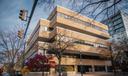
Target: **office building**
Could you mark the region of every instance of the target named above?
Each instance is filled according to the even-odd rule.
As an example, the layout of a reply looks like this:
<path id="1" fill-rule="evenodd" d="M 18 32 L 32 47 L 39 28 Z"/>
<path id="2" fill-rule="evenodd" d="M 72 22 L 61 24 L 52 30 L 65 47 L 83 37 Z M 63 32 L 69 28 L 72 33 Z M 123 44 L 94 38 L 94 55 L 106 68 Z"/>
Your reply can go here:
<path id="1" fill-rule="evenodd" d="M 101 23 L 87 17 L 81 15 L 76 12 L 60 6 L 57 6 L 52 12 L 48 18 L 46 19 L 40 19 L 37 25 L 31 35 L 29 39 L 27 49 L 26 47 L 27 54 L 25 58 L 28 59 L 32 57 L 37 53 L 41 53 L 47 55 L 51 54 L 53 55 L 56 62 L 58 65 L 58 61 L 55 54 L 54 53 L 53 54 L 51 49 L 49 52 L 50 47 L 48 46 L 53 43 L 55 38 L 57 34 L 64 34 L 65 38 L 70 39 L 71 39 L 75 42 L 71 43 L 74 44 L 73 47 L 64 50 L 63 55 L 61 61 L 61 66 L 66 68 L 70 68 L 70 70 L 68 69 L 64 70 L 67 72 L 79 73 L 81 70 L 81 66 L 83 70 L 83 73 L 88 72 L 107 72 L 111 71 L 111 60 L 110 62 L 111 53 L 109 49 L 108 40 L 110 36 L 109 35 L 107 32 L 108 28 L 107 26 Z M 41 47 L 44 47 L 44 43 L 48 45 L 45 45 L 45 49 Z M 78 48 L 73 48 L 76 47 Z"/>
<path id="2" fill-rule="evenodd" d="M 107 25 L 108 25 L 110 35 L 113 37 L 118 37 L 118 36 L 122 37 L 122 35 L 125 36 L 123 35 L 128 36 L 128 14 L 123 11 L 118 11 L 117 13 L 111 16 L 107 19 L 101 22 L 103 23 Z"/>

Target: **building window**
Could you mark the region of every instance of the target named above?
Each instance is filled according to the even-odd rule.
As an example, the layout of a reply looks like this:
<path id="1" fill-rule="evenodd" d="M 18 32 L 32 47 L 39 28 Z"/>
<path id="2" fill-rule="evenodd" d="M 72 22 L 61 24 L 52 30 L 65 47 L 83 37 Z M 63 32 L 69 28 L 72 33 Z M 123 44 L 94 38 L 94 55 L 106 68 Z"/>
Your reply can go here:
<path id="1" fill-rule="evenodd" d="M 49 31 L 53 31 L 55 29 L 53 27 L 49 27 L 48 30 Z"/>
<path id="2" fill-rule="evenodd" d="M 108 47 L 102 44 L 96 43 L 91 42 L 82 40 L 77 40 L 73 42 L 76 43 L 86 45 L 96 47 L 108 49 Z"/>
<path id="3" fill-rule="evenodd" d="M 121 23 L 113 27 L 116 29 L 121 28 L 119 27 L 123 27 L 123 23 Z"/>
<path id="4" fill-rule="evenodd" d="M 107 72 L 112 72 L 113 71 L 112 66 L 107 66 Z"/>
<path id="5" fill-rule="evenodd" d="M 113 22 L 114 21 L 118 19 L 121 18 L 121 15 L 120 14 L 116 16 L 113 18 Z"/>
<path id="6" fill-rule="evenodd" d="M 109 31 L 110 35 L 113 35 L 114 33 L 114 31 Z"/>
<path id="7" fill-rule="evenodd" d="M 114 24 L 115 25 L 116 25 L 122 22 L 122 19 L 119 19 L 113 22 Z"/>
<path id="8" fill-rule="evenodd" d="M 105 66 L 101 66 L 98 65 L 94 66 L 96 72 L 105 72 L 106 70 L 105 71 Z"/>
<path id="9" fill-rule="evenodd" d="M 64 72 L 75 71 L 74 65 L 61 65 L 61 71 Z M 58 67 L 57 66 L 56 71 L 59 71 Z"/>
<path id="10" fill-rule="evenodd" d="M 115 29 L 115 33 L 118 33 L 126 31 L 125 30 L 125 28 L 123 27 L 118 28 L 120 29 Z"/>
<path id="11" fill-rule="evenodd" d="M 110 27 L 114 26 L 113 25 L 113 24 L 110 20 L 108 23 L 109 28 Z"/>
<path id="12" fill-rule="evenodd" d="M 102 28 L 95 25 L 90 22 L 87 22 L 73 17 L 68 15 L 66 15 L 62 13 L 57 13 L 57 16 L 63 17 L 63 18 L 71 20 L 78 23 L 82 24 L 86 26 L 91 27 L 98 30 L 105 32 L 107 31 L 103 29 Z"/>
<path id="13" fill-rule="evenodd" d="M 88 72 L 92 72 L 92 68 L 91 65 L 79 65 L 77 66 L 78 72 L 84 73 Z"/>

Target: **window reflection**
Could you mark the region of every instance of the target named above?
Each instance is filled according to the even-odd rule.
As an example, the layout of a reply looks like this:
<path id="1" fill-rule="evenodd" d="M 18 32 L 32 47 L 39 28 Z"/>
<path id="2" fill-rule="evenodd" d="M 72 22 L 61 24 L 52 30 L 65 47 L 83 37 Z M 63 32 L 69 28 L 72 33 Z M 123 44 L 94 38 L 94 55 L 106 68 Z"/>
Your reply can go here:
<path id="1" fill-rule="evenodd" d="M 91 27 L 98 30 L 105 32 L 107 32 L 107 30 L 102 29 L 102 28 L 95 25 L 90 22 L 88 22 L 72 17 L 74 16 L 69 16 L 62 13 L 57 13 L 57 16 L 63 17 L 63 18 L 72 20 L 73 21 L 78 23 L 83 24 L 86 26 Z"/>

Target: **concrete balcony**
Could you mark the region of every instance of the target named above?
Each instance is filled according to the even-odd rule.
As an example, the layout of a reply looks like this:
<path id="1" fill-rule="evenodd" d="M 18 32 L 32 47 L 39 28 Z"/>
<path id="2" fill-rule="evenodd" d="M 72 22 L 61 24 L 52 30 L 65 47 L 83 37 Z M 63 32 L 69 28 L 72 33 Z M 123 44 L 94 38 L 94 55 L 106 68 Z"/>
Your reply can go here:
<path id="1" fill-rule="evenodd" d="M 34 44 L 35 43 L 37 42 L 35 41 L 42 41 L 46 42 L 52 40 L 52 38 L 55 36 L 56 32 L 55 34 L 56 30 L 50 31 L 52 32 L 48 31 L 42 31 L 39 29 L 33 36 L 29 42 L 27 47 L 26 50 L 29 50 L 31 46 L 32 47 Z"/>
<path id="2" fill-rule="evenodd" d="M 40 30 L 39 32 L 38 39 L 39 41 L 43 41 L 46 42 L 44 41 L 48 42 L 52 40 L 56 34 L 56 30 L 55 29 L 52 31 L 42 31 Z"/>
<path id="3" fill-rule="evenodd" d="M 107 46 L 108 45 L 108 41 L 107 40 L 96 37 L 90 35 L 84 34 L 79 32 L 66 29 L 65 29 L 61 27 L 57 27 L 57 33 L 60 33 L 68 37 L 69 37 L 80 40 L 89 41 L 90 42 L 102 44 Z"/>
<path id="4" fill-rule="evenodd" d="M 37 31 L 33 36 L 33 38 L 32 36 L 27 45 L 26 51 L 30 51 L 29 50 L 34 44 L 35 42 L 36 44 L 36 41 L 38 38 L 39 31 Z"/>
<path id="5" fill-rule="evenodd" d="M 111 53 L 108 49 L 102 48 L 91 46 L 80 44 L 77 44 L 73 45 L 73 47 L 70 47 L 66 49 L 73 51 L 72 52 L 74 51 L 77 52 L 81 51 L 80 52 L 87 54 L 94 55 L 98 56 L 97 55 L 99 56 L 108 57 L 112 56 L 111 55 Z"/>
<path id="6" fill-rule="evenodd" d="M 81 32 L 92 35 L 99 37 L 101 37 L 107 39 L 110 37 L 108 33 L 100 31 L 101 30 L 97 30 L 95 29 L 81 24 L 73 22 L 73 21 L 66 19 L 65 19 L 62 17 L 55 16 L 52 20 L 51 22 L 51 26 L 54 26 L 56 24 L 58 26 L 66 28 L 77 31 Z"/>
<path id="7" fill-rule="evenodd" d="M 81 51 L 82 54 L 94 56 L 98 56 L 108 58 L 112 57 L 111 56 L 111 51 L 109 51 L 109 50 L 105 48 L 101 48 L 87 45 L 82 44 L 78 44 L 74 43 L 74 44 L 70 46 L 71 45 L 68 46 L 64 52 L 70 53 L 79 54 Z M 54 47 L 52 48 L 56 48 L 61 47 L 61 45 L 60 45 L 57 47 L 57 45 L 53 45 L 51 44 L 49 48 Z M 63 49 L 64 48 L 62 48 L 62 49 Z M 51 51 L 52 53 L 52 50 Z"/>
<path id="8" fill-rule="evenodd" d="M 51 16 L 53 16 L 56 12 L 59 13 L 57 12 L 62 13 L 69 16 L 79 19 L 86 22 L 91 22 L 95 24 L 95 26 L 101 27 L 102 28 L 106 30 L 108 30 L 108 27 L 105 25 L 90 18 L 86 16 L 84 16 L 80 14 L 77 14 L 79 13 L 72 10 L 65 8 L 61 6 L 57 6 L 55 10 L 51 13 Z M 50 17 L 49 16 L 49 18 L 50 18 Z"/>
<path id="9" fill-rule="evenodd" d="M 103 60 L 91 59 L 81 59 L 75 58 L 63 57 L 61 60 L 61 64 L 64 65 L 104 65 L 111 66 L 111 61 L 107 60 Z M 58 62 L 58 61 L 56 57 L 54 58 L 56 62 L 57 64 Z"/>
<path id="10" fill-rule="evenodd" d="M 97 26 L 105 30 L 108 30 L 108 27 L 105 25 L 92 19 L 77 13 L 78 12 L 75 12 L 69 9 L 59 6 L 57 6 L 51 13 L 48 18 L 48 20 L 52 20 L 54 18 L 52 17 L 59 13 L 64 14 L 68 16 L 70 16 L 78 19 L 86 22 L 90 22 L 94 24 L 96 25 L 94 26 Z"/>

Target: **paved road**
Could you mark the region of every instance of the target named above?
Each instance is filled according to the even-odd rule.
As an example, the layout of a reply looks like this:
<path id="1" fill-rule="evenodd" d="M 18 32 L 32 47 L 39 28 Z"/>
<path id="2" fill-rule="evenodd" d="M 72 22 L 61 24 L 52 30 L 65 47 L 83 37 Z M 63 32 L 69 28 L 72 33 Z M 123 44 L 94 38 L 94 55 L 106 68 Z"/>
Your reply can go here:
<path id="1" fill-rule="evenodd" d="M 85 74 L 82 76 L 128 76 L 128 73 L 115 73 L 117 74 L 111 73 L 94 73 L 90 74 Z M 76 76 L 81 76 L 81 74 L 77 74 Z M 69 76 L 71 76 L 70 74 Z"/>
<path id="2" fill-rule="evenodd" d="M 124 76 L 128 76 L 128 73 L 118 73 L 114 75 L 113 73 L 86 73 L 88 74 L 83 74 L 83 76 Z M 63 76 L 82 76 L 81 74 L 77 74 L 70 73 L 66 74 L 61 75 Z M 24 75 L 27 76 L 42 76 L 42 75 L 41 71 L 40 73 L 31 73 L 28 75 Z M 47 74 L 47 75 L 44 76 L 59 76 L 57 75 L 52 75 Z"/>

